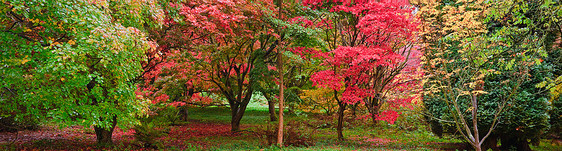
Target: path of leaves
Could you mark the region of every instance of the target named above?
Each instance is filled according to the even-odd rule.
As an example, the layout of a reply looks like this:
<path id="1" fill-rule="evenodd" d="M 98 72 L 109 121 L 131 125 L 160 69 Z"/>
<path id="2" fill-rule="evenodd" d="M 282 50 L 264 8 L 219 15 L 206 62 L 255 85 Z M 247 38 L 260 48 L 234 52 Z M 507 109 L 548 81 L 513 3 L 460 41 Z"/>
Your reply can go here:
<path id="1" fill-rule="evenodd" d="M 214 142 L 207 140 L 208 138 L 219 137 L 231 137 L 240 136 L 243 132 L 237 133 L 233 133 L 229 130 L 232 128 L 228 124 L 206 123 L 197 123 L 193 122 L 190 124 L 179 126 L 175 126 L 171 128 L 169 134 L 161 138 L 162 142 L 165 142 L 165 145 L 173 145 L 182 149 L 193 147 L 200 149 L 206 149 L 213 146 L 220 145 Z M 241 126 L 242 130 L 248 127 L 246 126 Z"/>

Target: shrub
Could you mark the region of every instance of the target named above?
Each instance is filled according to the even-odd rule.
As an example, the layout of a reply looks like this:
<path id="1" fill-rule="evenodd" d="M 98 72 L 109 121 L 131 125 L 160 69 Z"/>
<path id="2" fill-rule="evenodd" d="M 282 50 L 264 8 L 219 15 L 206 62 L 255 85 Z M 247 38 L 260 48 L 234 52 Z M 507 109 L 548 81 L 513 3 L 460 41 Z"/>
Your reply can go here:
<path id="1" fill-rule="evenodd" d="M 479 120 L 479 128 L 481 132 L 488 130 L 492 122 L 493 115 L 502 99 L 508 98 L 506 109 L 502 112 L 498 121 L 499 123 L 493 133 L 486 141 L 491 141 L 491 146 L 482 146 L 495 148 L 497 139 L 501 140 L 503 149 L 515 148 L 522 149 L 528 148 L 530 142 L 527 140 L 538 141 L 546 132 L 546 130 L 550 127 L 548 113 L 548 95 L 544 89 L 537 88 L 534 86 L 546 77 L 553 76 L 549 72 L 553 66 L 547 63 L 541 65 L 532 66 L 530 74 L 534 76 L 517 87 L 515 82 L 509 81 L 503 81 L 510 75 L 499 75 L 488 78 L 485 82 L 485 89 L 488 93 L 480 97 L 478 112 Z M 429 117 L 451 121 L 453 118 L 450 114 L 446 104 L 436 98 L 442 97 L 443 93 L 435 93 L 433 94 L 424 96 L 424 104 Z M 441 121 L 437 121 L 433 118 L 428 118 L 433 132 L 439 136 L 441 132 L 455 132 L 455 125 Z M 515 86 L 509 87 L 496 87 L 504 82 Z M 462 111 L 468 110 L 468 104 L 460 104 Z M 511 96 L 505 96 L 512 91 L 518 91 Z M 471 121 L 470 116 L 465 116 L 467 121 Z"/>
<path id="2" fill-rule="evenodd" d="M 138 125 L 133 128 L 135 131 L 134 136 L 135 140 L 139 145 L 140 146 L 144 148 L 150 148 L 157 149 L 162 148 L 162 143 L 157 141 L 158 138 L 164 135 L 163 131 L 158 129 L 156 125 L 153 121 L 149 122 L 145 122 L 146 119 L 142 119 L 144 120 L 141 120 L 142 125 Z"/>
<path id="3" fill-rule="evenodd" d="M 314 145 L 314 139 L 312 135 L 314 133 L 315 129 L 310 128 L 300 122 L 291 121 L 285 126 L 283 138 L 283 145 L 286 146 L 302 147 L 306 147 Z M 277 125 L 273 126 L 270 123 L 265 126 L 259 127 L 255 134 L 260 138 L 266 142 L 262 142 L 269 146 L 273 145 L 277 143 L 278 133 L 277 131 L 278 127 Z"/>
<path id="4" fill-rule="evenodd" d="M 550 134 L 553 139 L 561 139 L 562 137 L 562 97 L 560 97 L 560 98 L 552 100 L 551 109 L 549 112 L 550 116 L 550 121 L 549 121 L 551 125 Z"/>
<path id="5" fill-rule="evenodd" d="M 17 120 L 14 116 L 12 116 L 4 117 L 0 116 L 0 132 L 14 132 L 22 130 L 35 130 L 39 127 L 39 123 L 38 119 L 33 118 L 29 117 Z"/>
<path id="6" fill-rule="evenodd" d="M 141 124 L 134 127 L 135 132 L 134 136 L 136 141 L 141 147 L 148 148 L 159 149 L 163 147 L 161 141 L 160 143 L 157 139 L 165 135 L 169 130 L 169 125 L 177 125 L 181 123 L 179 110 L 175 107 L 171 106 L 165 106 L 160 109 L 154 109 L 158 111 L 157 112 L 146 117 L 140 119 Z"/>

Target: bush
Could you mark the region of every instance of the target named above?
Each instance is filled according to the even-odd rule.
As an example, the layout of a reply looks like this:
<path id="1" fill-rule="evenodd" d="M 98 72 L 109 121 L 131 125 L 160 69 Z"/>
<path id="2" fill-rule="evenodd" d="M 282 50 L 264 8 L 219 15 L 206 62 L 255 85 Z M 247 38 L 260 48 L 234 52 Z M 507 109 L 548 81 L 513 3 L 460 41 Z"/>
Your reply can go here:
<path id="1" fill-rule="evenodd" d="M 562 137 L 562 97 L 560 97 L 560 98 L 552 100 L 551 109 L 549 112 L 550 116 L 550 120 L 551 128 L 549 132 L 551 136 L 552 139 L 561 139 Z"/>
<path id="2" fill-rule="evenodd" d="M 33 118 L 25 118 L 18 120 L 13 116 L 4 117 L 0 116 L 0 132 L 16 132 L 22 130 L 34 130 L 38 129 L 39 125 L 39 121 L 37 119 Z"/>
<path id="3" fill-rule="evenodd" d="M 283 138 L 283 145 L 286 146 L 302 147 L 306 147 L 314 145 L 314 139 L 312 136 L 315 130 L 308 127 L 302 123 L 298 122 L 291 121 L 285 126 Z M 273 145 L 277 143 L 278 133 L 277 131 L 278 127 L 277 125 L 273 126 L 269 124 L 264 127 L 259 127 L 255 133 L 260 139 L 265 141 L 264 143 L 269 146 Z"/>
<path id="4" fill-rule="evenodd" d="M 160 109 L 154 109 L 158 111 L 157 112 L 145 118 L 140 119 L 141 124 L 134 127 L 135 132 L 134 136 L 136 141 L 141 147 L 148 148 L 159 149 L 163 147 L 161 142 L 157 141 L 157 139 L 165 135 L 169 130 L 169 125 L 177 125 L 181 123 L 180 116 L 180 110 L 175 107 L 171 106 L 165 106 Z"/>
<path id="5" fill-rule="evenodd" d="M 158 138 L 164 135 L 163 131 L 158 129 L 156 125 L 153 121 L 149 122 L 143 121 L 145 122 L 141 122 L 141 125 L 138 125 L 133 128 L 135 131 L 134 136 L 135 140 L 139 145 L 140 146 L 144 148 L 150 148 L 157 149 L 162 148 L 162 143 L 157 141 Z"/>
<path id="6" fill-rule="evenodd" d="M 161 109 L 157 111 L 157 115 L 153 116 L 152 115 L 154 122 L 160 123 L 160 125 L 180 125 L 184 123 L 182 120 L 182 113 L 180 109 L 176 107 L 172 106 L 166 106 Z"/>
<path id="7" fill-rule="evenodd" d="M 528 149 L 530 141 L 537 141 L 545 134 L 547 129 L 550 127 L 548 113 L 548 95 L 544 89 L 536 88 L 535 85 L 545 78 L 553 75 L 547 71 L 552 70 L 552 64 L 544 63 L 541 65 L 532 66 L 530 74 L 533 75 L 531 79 L 524 82 L 520 85 L 512 81 L 503 81 L 509 79 L 508 75 L 499 75 L 488 78 L 485 82 L 485 91 L 489 93 L 480 97 L 478 111 L 480 132 L 487 132 L 492 122 L 493 115 L 502 101 L 501 99 L 508 99 L 507 106 L 500 116 L 497 127 L 486 141 L 491 141 L 491 146 L 482 146 L 485 147 L 496 147 L 497 138 L 501 140 L 503 149 L 515 148 L 520 149 Z M 429 117 L 451 121 L 453 120 L 448 107 L 444 102 L 439 100 L 439 97 L 443 97 L 441 92 L 424 96 L 424 104 Z M 440 136 L 442 132 L 455 132 L 455 125 L 445 122 L 439 122 L 432 118 L 428 118 L 432 130 L 436 135 Z M 469 104 L 465 103 L 460 103 L 460 110 L 464 111 L 468 109 Z M 502 82 L 506 82 L 512 86 L 509 87 L 496 87 L 502 85 Z M 465 115 L 467 121 L 472 121 L 471 116 Z M 513 91 L 517 91 L 511 96 L 507 96 Z M 458 102 L 471 102 L 466 100 Z M 468 98 L 459 98 L 463 100 Z M 470 112 L 463 112 L 467 114 Z"/>

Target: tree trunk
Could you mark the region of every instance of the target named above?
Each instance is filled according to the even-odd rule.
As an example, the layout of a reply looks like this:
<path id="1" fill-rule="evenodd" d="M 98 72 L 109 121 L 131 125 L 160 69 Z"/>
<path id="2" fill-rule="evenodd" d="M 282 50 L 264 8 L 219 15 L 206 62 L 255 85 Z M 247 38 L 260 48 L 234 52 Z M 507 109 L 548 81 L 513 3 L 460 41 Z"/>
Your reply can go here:
<path id="1" fill-rule="evenodd" d="M 241 118 L 237 118 L 236 116 L 233 116 L 231 120 L 231 132 L 236 132 L 240 131 L 240 122 Z"/>
<path id="2" fill-rule="evenodd" d="M 275 112 L 275 103 L 272 99 L 270 95 L 266 93 L 263 93 L 263 94 L 266 99 L 268 103 L 268 107 L 269 111 L 270 121 L 276 121 L 277 119 Z"/>
<path id="3" fill-rule="evenodd" d="M 179 112 L 180 112 L 181 120 L 184 121 L 188 121 L 188 110 L 186 106 L 181 106 Z"/>
<path id="4" fill-rule="evenodd" d="M 477 144 L 475 145 L 473 144 L 474 149 L 477 151 L 482 151 L 481 146 Z"/>
<path id="5" fill-rule="evenodd" d="M 232 103 L 231 106 L 232 115 L 231 120 L 231 132 L 236 132 L 240 131 L 240 122 L 245 112 L 245 110 L 247 106 L 247 104 Z"/>
<path id="6" fill-rule="evenodd" d="M 343 128 L 344 114 L 345 108 L 347 104 L 346 104 L 343 102 L 338 102 L 339 109 L 338 112 L 338 118 L 337 129 L 338 139 L 340 140 L 344 140 L 343 133 Z"/>
<path id="7" fill-rule="evenodd" d="M 356 103 L 351 106 L 352 112 L 351 110 L 352 114 L 352 120 L 355 120 L 356 118 L 357 107 L 359 103 L 359 102 Z"/>
<path id="8" fill-rule="evenodd" d="M 279 85 L 279 117 L 278 136 L 277 143 L 281 148 L 283 145 L 283 137 L 284 131 L 283 133 L 284 127 L 283 111 L 284 109 L 284 75 L 283 64 L 283 55 L 280 48 L 280 50 L 278 54 L 278 63 L 280 84 Z M 281 17 L 282 0 L 279 0 L 279 14 Z"/>
<path id="9" fill-rule="evenodd" d="M 372 118 L 372 122 L 373 126 L 376 126 L 378 124 L 378 120 L 376 120 L 377 118 L 376 116 L 378 115 L 379 107 L 377 106 L 372 106 L 372 107 L 368 109 L 371 117 Z"/>
<path id="10" fill-rule="evenodd" d="M 113 120 L 111 124 L 111 128 L 107 129 L 97 126 L 94 126 L 95 134 L 96 132 L 97 143 L 103 145 L 111 145 L 113 144 L 112 139 L 112 134 L 114 130 L 117 123 L 117 121 L 116 116 L 113 116 Z"/>
<path id="11" fill-rule="evenodd" d="M 440 138 L 443 138 L 443 126 L 438 121 L 434 120 L 429 120 L 430 128 L 431 132 Z"/>
<path id="12" fill-rule="evenodd" d="M 96 136 L 97 143 L 101 145 L 111 145 L 113 144 L 112 139 L 112 134 L 114 130 L 117 123 L 117 116 L 113 116 L 112 119 L 111 127 L 108 129 L 95 125 L 94 124 L 94 129 Z M 97 85 L 96 78 L 93 78 L 86 86 L 89 92 L 90 91 Z M 87 97 L 92 100 L 92 105 L 98 105 L 98 102 L 94 96 L 91 95 Z M 104 95 L 107 95 L 107 91 L 104 90 Z M 100 118 L 100 120 L 108 120 L 106 119 Z"/>
<path id="13" fill-rule="evenodd" d="M 268 105 L 270 117 L 270 121 L 277 121 L 277 118 L 275 112 L 275 105 L 273 101 L 268 101 Z"/>
<path id="14" fill-rule="evenodd" d="M 376 114 L 377 116 L 380 108 L 379 103 L 379 99 L 377 99 L 378 95 L 376 95 L 375 98 L 368 98 L 365 102 L 365 104 L 371 116 L 372 120 L 373 127 L 374 126 L 376 126 L 378 122 L 376 119 Z"/>

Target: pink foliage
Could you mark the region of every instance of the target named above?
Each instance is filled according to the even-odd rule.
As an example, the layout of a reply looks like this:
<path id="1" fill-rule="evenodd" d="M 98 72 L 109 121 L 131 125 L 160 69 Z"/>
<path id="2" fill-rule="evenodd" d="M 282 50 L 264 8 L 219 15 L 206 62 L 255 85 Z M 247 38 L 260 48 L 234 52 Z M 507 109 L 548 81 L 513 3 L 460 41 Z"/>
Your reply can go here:
<path id="1" fill-rule="evenodd" d="M 186 104 L 187 103 L 183 102 L 175 101 L 177 102 L 172 102 L 167 105 L 170 106 L 178 107 L 186 105 Z"/>
<path id="2" fill-rule="evenodd" d="M 417 31 L 417 22 L 411 13 L 411 9 L 402 7 L 402 3 L 377 2 L 366 0 L 353 1 L 343 0 L 304 0 L 303 4 L 316 9 L 325 9 L 335 12 L 352 14 L 358 17 L 358 23 L 347 26 L 338 27 L 342 33 L 356 36 L 363 41 L 349 45 L 341 45 L 323 56 L 325 60 L 323 64 L 327 69 L 315 73 L 310 77 L 315 86 L 326 87 L 341 93 L 341 100 L 345 103 L 352 104 L 363 101 L 368 98 L 376 97 L 376 94 L 385 97 L 383 93 L 392 91 L 395 96 L 384 99 L 390 108 L 376 115 L 377 119 L 393 123 L 400 114 L 396 110 L 402 107 L 409 107 L 413 99 L 410 95 L 419 84 L 419 80 L 412 80 L 419 76 L 419 51 L 413 48 L 414 38 Z M 302 50 L 296 48 L 293 53 L 305 56 Z M 390 77 L 391 81 L 380 80 Z M 402 73 L 392 75 L 391 72 Z M 312 23 L 301 21 L 308 25 Z M 360 33 L 354 34 L 355 30 Z M 323 27 L 328 30 L 332 28 Z M 380 90 L 381 85 L 384 90 Z"/>
<path id="3" fill-rule="evenodd" d="M 400 113 L 396 111 L 392 110 L 386 110 L 380 113 L 381 114 L 376 115 L 377 119 L 377 120 L 386 121 L 390 123 L 390 124 L 394 124 L 394 123 L 396 120 L 400 115 Z"/>
<path id="4" fill-rule="evenodd" d="M 153 100 L 152 101 L 153 104 L 156 104 L 160 102 L 166 102 L 169 98 L 169 96 L 165 94 L 161 94 L 161 95 L 157 97 Z"/>
<path id="5" fill-rule="evenodd" d="M 342 87 L 342 79 L 341 75 L 338 75 L 333 72 L 335 71 L 325 70 L 324 71 L 320 71 L 315 73 L 316 74 L 311 75 L 311 80 L 313 81 L 313 85 L 316 86 L 324 87 L 329 88 L 333 90 L 339 91 Z"/>

